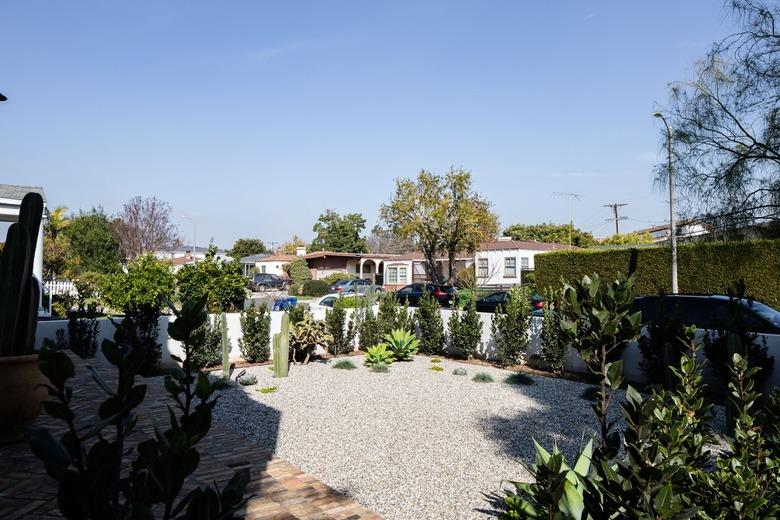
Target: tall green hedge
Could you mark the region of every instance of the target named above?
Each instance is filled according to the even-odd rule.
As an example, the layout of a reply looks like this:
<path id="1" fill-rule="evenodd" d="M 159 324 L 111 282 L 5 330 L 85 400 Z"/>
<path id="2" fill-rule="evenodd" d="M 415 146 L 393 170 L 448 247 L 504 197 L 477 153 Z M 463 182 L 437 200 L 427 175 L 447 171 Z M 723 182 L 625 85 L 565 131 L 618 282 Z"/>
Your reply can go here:
<path id="1" fill-rule="evenodd" d="M 747 284 L 747 295 L 780 309 L 780 240 L 759 240 L 753 241 L 724 243 L 720 242 L 683 244 L 678 246 L 678 273 L 679 289 L 681 293 L 724 294 L 741 279 Z M 613 277 L 633 269 L 637 271 L 637 282 L 635 286 L 639 295 L 648 295 L 671 291 L 671 253 L 668 247 L 639 248 L 604 250 L 581 250 L 553 252 L 537 255 L 535 259 L 535 275 L 537 287 L 558 287 L 562 278 L 570 281 L 595 272 L 604 276 Z"/>

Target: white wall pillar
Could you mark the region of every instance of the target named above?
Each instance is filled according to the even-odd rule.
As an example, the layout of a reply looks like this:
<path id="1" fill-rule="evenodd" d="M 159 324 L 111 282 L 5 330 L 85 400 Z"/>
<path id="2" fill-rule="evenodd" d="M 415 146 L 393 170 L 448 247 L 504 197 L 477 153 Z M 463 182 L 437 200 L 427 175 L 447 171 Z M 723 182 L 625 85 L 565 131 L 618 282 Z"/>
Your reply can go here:
<path id="1" fill-rule="evenodd" d="M 43 288 L 43 262 L 44 240 L 43 241 L 44 233 L 44 223 L 42 219 L 38 232 L 34 253 L 33 268 L 33 274 L 39 283 L 39 299 L 38 306 L 39 312 L 43 310 L 42 304 Z"/>

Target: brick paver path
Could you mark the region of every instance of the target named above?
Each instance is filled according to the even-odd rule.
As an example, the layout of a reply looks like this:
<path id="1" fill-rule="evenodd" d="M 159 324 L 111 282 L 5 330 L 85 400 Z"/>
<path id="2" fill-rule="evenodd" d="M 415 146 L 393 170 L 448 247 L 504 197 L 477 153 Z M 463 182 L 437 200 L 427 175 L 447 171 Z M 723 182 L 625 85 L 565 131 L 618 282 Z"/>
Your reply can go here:
<path id="1" fill-rule="evenodd" d="M 199 469 L 188 481 L 181 496 L 197 485 L 208 485 L 216 481 L 222 486 L 238 468 L 250 467 L 251 479 L 246 492 L 252 495 L 246 506 L 246 519 L 301 520 L 352 520 L 381 519 L 373 512 L 340 494 L 310 475 L 265 451 L 222 424 L 214 422 L 208 435 L 198 446 L 201 457 Z M 59 518 L 56 500 L 56 482 L 46 475 L 42 463 L 31 454 L 25 443 L 0 446 L 0 519 L 48 519 Z M 128 444 L 134 445 L 134 440 L 150 436 L 155 420 L 164 425 L 167 421 L 166 405 L 171 403 L 158 380 L 147 380 L 147 397 L 138 410 L 139 426 Z M 78 375 L 73 380 L 75 398 L 73 407 L 80 418 L 94 414 L 105 395 L 88 374 L 85 361 L 74 357 Z M 62 424 L 42 414 L 36 424 L 59 430 Z M 107 380 L 111 380 L 111 369 L 99 368 Z M 269 431 L 277 431 L 272 426 Z"/>

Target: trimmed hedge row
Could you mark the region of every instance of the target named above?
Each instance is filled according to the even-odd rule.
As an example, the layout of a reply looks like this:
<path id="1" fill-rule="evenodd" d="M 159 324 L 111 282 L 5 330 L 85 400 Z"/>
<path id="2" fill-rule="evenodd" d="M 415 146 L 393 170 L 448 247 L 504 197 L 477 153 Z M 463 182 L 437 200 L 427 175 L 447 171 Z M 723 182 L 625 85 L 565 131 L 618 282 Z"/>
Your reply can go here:
<path id="1" fill-rule="evenodd" d="M 758 240 L 758 241 L 679 244 L 678 249 L 678 280 L 680 293 L 725 294 L 741 279 L 746 283 L 748 295 L 773 307 L 780 308 L 780 240 Z M 648 247 L 627 249 L 563 251 L 540 254 L 535 257 L 535 275 L 537 288 L 559 286 L 561 278 L 570 281 L 595 272 L 610 278 L 632 270 L 637 270 L 636 288 L 639 295 L 650 295 L 671 291 L 671 260 L 669 247 Z"/>

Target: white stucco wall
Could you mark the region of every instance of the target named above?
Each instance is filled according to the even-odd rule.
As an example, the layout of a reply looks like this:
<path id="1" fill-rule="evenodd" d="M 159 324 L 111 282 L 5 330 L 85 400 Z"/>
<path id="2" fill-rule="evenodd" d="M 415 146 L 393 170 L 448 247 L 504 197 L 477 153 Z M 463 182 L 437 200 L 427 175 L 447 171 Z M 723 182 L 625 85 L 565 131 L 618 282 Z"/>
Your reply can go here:
<path id="1" fill-rule="evenodd" d="M 275 274 L 279 276 L 283 276 L 284 272 L 283 267 L 289 263 L 285 261 L 258 261 L 254 264 L 258 273 L 264 273 Z"/>
<path id="2" fill-rule="evenodd" d="M 489 250 L 476 252 L 475 257 L 475 267 L 477 274 L 477 283 L 480 285 L 519 285 L 521 282 L 521 272 L 523 269 L 534 269 L 534 258 L 536 254 L 543 253 L 543 251 L 533 250 L 512 249 L 510 250 Z M 505 277 L 504 259 L 508 257 L 516 258 L 516 276 L 512 277 Z M 480 259 L 487 259 L 488 267 L 487 273 L 489 277 L 485 278 L 479 276 L 479 270 Z M 528 258 L 528 268 L 522 266 L 522 258 Z"/>

